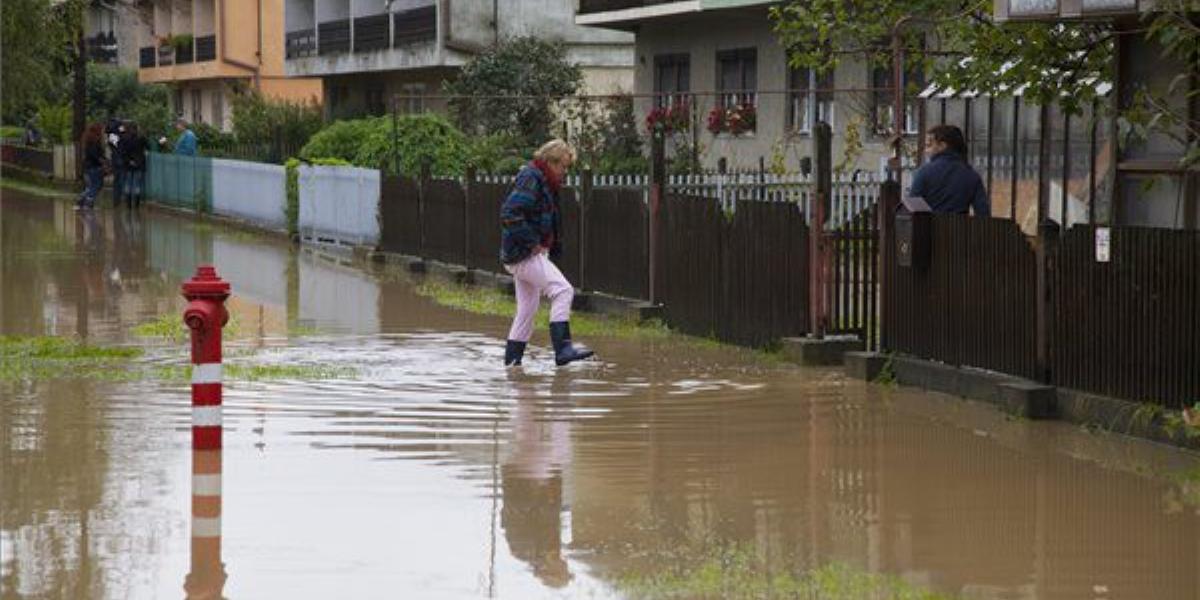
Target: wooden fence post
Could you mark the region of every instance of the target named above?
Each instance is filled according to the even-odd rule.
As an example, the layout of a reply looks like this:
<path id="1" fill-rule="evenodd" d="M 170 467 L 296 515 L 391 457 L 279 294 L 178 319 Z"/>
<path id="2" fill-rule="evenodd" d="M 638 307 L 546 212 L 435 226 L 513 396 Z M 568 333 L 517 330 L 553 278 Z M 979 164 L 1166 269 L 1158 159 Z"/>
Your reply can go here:
<path id="1" fill-rule="evenodd" d="M 471 210 L 476 184 L 477 171 L 475 165 L 472 164 L 467 167 L 465 176 L 463 200 L 463 229 L 464 233 L 463 250 L 463 264 L 469 272 L 472 268 L 472 255 L 471 251 L 472 243 Z"/>
<path id="2" fill-rule="evenodd" d="M 426 234 L 427 223 L 426 214 L 426 198 L 432 175 L 431 172 L 431 161 L 427 158 L 422 161 L 420 171 L 420 180 L 418 183 L 418 208 L 420 231 L 419 249 L 418 253 L 421 259 L 427 259 Z"/>
<path id="3" fill-rule="evenodd" d="M 1038 226 L 1038 236 L 1036 250 L 1036 366 L 1038 378 L 1042 383 L 1052 384 L 1053 328 L 1053 294 L 1052 273 L 1056 267 L 1059 246 L 1060 228 L 1058 224 L 1048 219 L 1042 219 Z"/>
<path id="4" fill-rule="evenodd" d="M 649 256 L 648 272 L 649 276 L 648 288 L 649 292 L 649 301 L 653 304 L 659 304 L 659 295 L 662 290 L 658 289 L 658 265 L 661 254 L 659 228 L 660 228 L 661 208 L 667 181 L 665 151 L 665 139 L 662 131 L 655 131 L 652 138 L 651 159 L 651 176 L 649 216 L 648 222 Z"/>
<path id="5" fill-rule="evenodd" d="M 579 250 L 578 257 L 578 288 L 587 290 L 585 268 L 587 262 L 585 258 L 588 251 L 586 239 L 586 214 L 588 203 L 591 198 L 594 184 L 594 174 L 590 167 L 586 167 L 581 173 L 580 184 L 576 197 L 578 206 L 578 228 L 576 232 Z"/>
<path id="6" fill-rule="evenodd" d="M 889 299 L 893 291 L 891 287 L 893 283 L 888 275 L 891 268 L 890 260 L 894 243 L 892 234 L 895 212 L 900 203 L 900 182 L 889 180 L 881 185 L 880 198 L 877 210 L 879 245 L 877 257 L 878 278 L 880 283 L 879 319 L 880 327 L 879 350 L 886 351 L 892 346 L 889 336 Z"/>
<path id="7" fill-rule="evenodd" d="M 816 197 L 813 203 L 813 213 L 810 217 L 810 266 L 809 270 L 810 286 L 810 334 L 817 339 L 823 339 L 829 324 L 827 284 L 829 273 L 829 256 L 825 231 L 825 221 L 828 214 L 832 187 L 831 142 L 831 129 L 827 122 L 819 122 L 814 129 L 816 173 Z"/>

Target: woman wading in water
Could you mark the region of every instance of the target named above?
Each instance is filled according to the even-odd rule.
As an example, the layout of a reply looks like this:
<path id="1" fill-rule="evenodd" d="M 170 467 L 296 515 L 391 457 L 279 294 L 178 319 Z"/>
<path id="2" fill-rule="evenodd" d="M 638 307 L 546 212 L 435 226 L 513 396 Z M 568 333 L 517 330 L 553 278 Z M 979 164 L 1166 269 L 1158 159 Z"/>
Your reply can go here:
<path id="1" fill-rule="evenodd" d="M 505 355 L 505 365 L 519 365 L 532 333 L 541 295 L 545 295 L 551 302 L 549 327 L 557 366 L 593 356 L 593 351 L 572 342 L 569 324 L 570 313 L 574 292 L 573 287 L 551 260 L 561 254 L 562 240 L 560 234 L 559 191 L 565 174 L 574 161 L 574 151 L 566 142 L 556 139 L 545 144 L 535 152 L 533 161 L 521 169 L 501 209 L 502 244 L 500 256 L 506 270 L 513 276 L 516 290 L 517 310 L 508 338 Z"/>

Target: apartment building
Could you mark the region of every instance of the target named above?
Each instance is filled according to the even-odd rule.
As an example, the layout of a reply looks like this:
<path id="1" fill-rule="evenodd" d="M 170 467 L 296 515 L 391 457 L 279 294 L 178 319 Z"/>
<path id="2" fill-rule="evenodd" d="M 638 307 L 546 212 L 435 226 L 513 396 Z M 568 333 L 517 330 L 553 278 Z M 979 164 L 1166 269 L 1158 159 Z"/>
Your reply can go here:
<path id="1" fill-rule="evenodd" d="M 636 33 L 634 89 L 639 96 L 638 109 L 642 119 L 657 106 L 687 101 L 695 114 L 696 141 L 700 144 L 702 167 L 715 168 L 722 159 L 729 168 L 751 168 L 781 152 L 789 169 L 799 168 L 803 157 L 811 157 L 813 125 L 820 120 L 831 124 L 834 131 L 834 156 L 842 156 L 847 148 L 846 125 L 858 124 L 862 153 L 856 162 L 864 169 L 876 169 L 889 153 L 884 136 L 892 122 L 890 70 L 870 67 L 863 61 L 847 59 L 834 71 L 821 74 L 788 66 L 787 53 L 774 31 L 769 9 L 777 0 L 581 0 L 575 21 L 579 25 Z M 754 124 L 746 131 L 713 133 L 708 127 L 713 111 L 748 105 L 754 112 Z M 905 134 L 916 134 L 917 118 L 911 106 L 906 107 Z"/>
<path id="2" fill-rule="evenodd" d="M 145 83 L 169 83 L 174 87 L 173 109 L 192 122 L 209 124 L 224 130 L 231 128 L 232 100 L 235 94 L 254 89 L 268 98 L 292 101 L 320 101 L 322 97 L 321 80 L 316 78 L 288 78 L 284 68 L 284 0 L 152 0 L 144 3 L 140 29 L 139 80 Z"/>
<path id="3" fill-rule="evenodd" d="M 567 59 L 583 67 L 585 93 L 608 93 L 631 90 L 633 78 L 633 36 L 626 32 L 588 28 L 574 24 L 575 0 L 530 0 L 514 1 L 488 0 L 286 0 L 286 73 L 293 77 L 320 77 L 325 83 L 325 108 L 331 118 L 386 113 L 392 98 L 400 98 L 400 108 L 406 111 L 445 110 L 445 102 L 440 98 L 443 82 L 453 78 L 468 59 L 505 38 L 524 36 L 563 41 L 567 49 Z"/>

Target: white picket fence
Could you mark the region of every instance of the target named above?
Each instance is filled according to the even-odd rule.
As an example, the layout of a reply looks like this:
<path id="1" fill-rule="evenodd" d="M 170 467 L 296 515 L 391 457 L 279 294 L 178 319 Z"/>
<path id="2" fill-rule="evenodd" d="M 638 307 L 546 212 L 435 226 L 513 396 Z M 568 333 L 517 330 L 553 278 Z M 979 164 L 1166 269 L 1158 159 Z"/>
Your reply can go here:
<path id="1" fill-rule="evenodd" d="M 301 166 L 298 170 L 299 204 L 298 230 L 303 240 L 315 242 L 354 245 L 376 245 L 380 237 L 379 214 L 381 179 L 379 170 L 339 166 Z"/>
<path id="2" fill-rule="evenodd" d="M 286 228 L 286 174 L 283 166 L 253 162 L 219 159 L 214 159 L 212 163 L 213 175 L 213 212 L 218 215 L 240 219 L 270 229 L 280 230 Z"/>

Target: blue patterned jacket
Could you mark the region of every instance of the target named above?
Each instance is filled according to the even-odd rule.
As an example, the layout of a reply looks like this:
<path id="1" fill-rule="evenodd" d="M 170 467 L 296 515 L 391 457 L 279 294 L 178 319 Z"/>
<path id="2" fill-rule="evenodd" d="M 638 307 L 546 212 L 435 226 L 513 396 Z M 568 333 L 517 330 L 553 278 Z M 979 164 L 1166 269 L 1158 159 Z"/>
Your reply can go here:
<path id="1" fill-rule="evenodd" d="M 544 174 L 531 163 L 523 167 L 517 175 L 513 185 L 501 208 L 501 240 L 500 261 L 505 264 L 515 264 L 529 257 L 539 244 L 550 249 L 551 258 L 557 257 L 561 250 L 559 203 L 558 196 L 547 182 Z"/>

